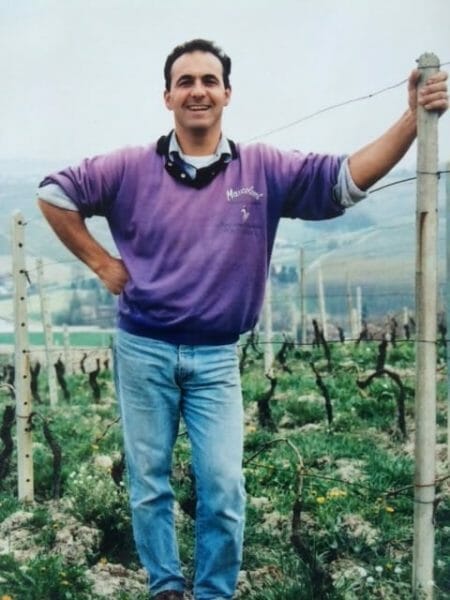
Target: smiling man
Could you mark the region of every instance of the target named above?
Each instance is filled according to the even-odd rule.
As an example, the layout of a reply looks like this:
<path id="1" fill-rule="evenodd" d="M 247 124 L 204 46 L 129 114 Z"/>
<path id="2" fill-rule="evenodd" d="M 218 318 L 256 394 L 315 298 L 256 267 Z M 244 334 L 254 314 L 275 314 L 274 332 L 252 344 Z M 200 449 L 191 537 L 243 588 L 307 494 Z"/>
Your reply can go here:
<path id="1" fill-rule="evenodd" d="M 99 277 L 109 291 L 119 295 L 115 359 L 116 392 L 120 406 L 129 480 L 134 536 L 141 561 L 150 574 L 150 591 L 157 600 L 182 600 L 186 584 L 180 567 L 174 523 L 174 495 L 169 482 L 173 449 L 181 417 L 185 422 L 192 449 L 192 465 L 197 497 L 194 594 L 196 600 L 224 600 L 233 598 L 242 556 L 245 498 L 242 470 L 243 412 L 236 345 L 240 334 L 253 328 L 258 320 L 277 226 L 280 218 L 326 219 L 336 217 L 366 195 L 364 190 L 382 176 L 404 155 L 416 136 L 416 111 L 419 104 L 429 110 L 446 111 L 448 103 L 445 73 L 437 73 L 417 95 L 418 70 L 409 77 L 407 110 L 383 136 L 348 157 L 282 151 L 264 144 L 238 145 L 222 135 L 222 114 L 231 97 L 230 75 L 231 61 L 220 48 L 205 40 L 193 40 L 175 48 L 166 60 L 164 102 L 174 116 L 174 130 L 148 146 L 124 149 L 83 161 L 81 165 L 45 177 L 39 190 L 40 208 L 63 243 Z M 106 217 L 120 257 L 111 256 L 89 233 L 84 220 L 94 214 Z"/>

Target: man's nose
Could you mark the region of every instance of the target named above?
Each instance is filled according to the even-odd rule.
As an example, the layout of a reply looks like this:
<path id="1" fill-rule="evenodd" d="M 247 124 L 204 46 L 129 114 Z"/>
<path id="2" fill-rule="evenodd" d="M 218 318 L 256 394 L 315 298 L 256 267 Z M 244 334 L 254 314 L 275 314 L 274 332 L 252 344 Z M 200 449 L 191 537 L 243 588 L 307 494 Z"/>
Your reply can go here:
<path id="1" fill-rule="evenodd" d="M 193 86 L 191 91 L 192 95 L 196 97 L 205 95 L 205 88 L 202 81 L 200 80 L 196 80 Z"/>

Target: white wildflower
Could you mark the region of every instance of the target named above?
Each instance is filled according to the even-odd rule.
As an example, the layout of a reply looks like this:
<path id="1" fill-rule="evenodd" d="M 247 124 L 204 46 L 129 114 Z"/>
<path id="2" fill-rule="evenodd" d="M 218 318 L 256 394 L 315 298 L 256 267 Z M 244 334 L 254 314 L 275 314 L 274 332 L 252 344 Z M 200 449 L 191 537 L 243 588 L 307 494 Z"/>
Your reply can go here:
<path id="1" fill-rule="evenodd" d="M 113 463 L 112 459 L 110 456 L 106 455 L 97 455 L 94 460 L 94 462 L 95 466 L 101 469 L 107 470 L 107 471 L 112 469 Z"/>

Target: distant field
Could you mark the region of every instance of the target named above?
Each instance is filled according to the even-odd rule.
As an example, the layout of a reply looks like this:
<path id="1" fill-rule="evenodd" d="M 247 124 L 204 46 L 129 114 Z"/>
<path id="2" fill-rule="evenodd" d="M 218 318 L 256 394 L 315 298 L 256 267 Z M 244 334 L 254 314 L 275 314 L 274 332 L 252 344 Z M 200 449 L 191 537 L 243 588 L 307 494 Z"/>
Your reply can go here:
<path id="1" fill-rule="evenodd" d="M 69 332 L 69 342 L 71 347 L 106 347 L 110 345 L 113 330 L 85 330 L 77 329 Z M 44 345 L 44 336 L 42 332 L 30 332 L 29 337 L 29 341 L 30 347 Z M 0 354 L 3 346 L 13 346 L 14 342 L 14 333 L 0 333 Z M 55 346 L 64 346 L 63 332 L 57 331 L 53 334 Z"/>
<path id="2" fill-rule="evenodd" d="M 67 309 L 74 291 L 66 287 L 66 289 L 47 289 L 46 294 L 47 304 L 47 308 L 54 317 L 58 313 Z M 38 293 L 33 293 L 28 296 L 27 307 L 29 322 L 41 323 L 41 312 L 40 299 Z M 13 302 L 12 298 L 0 299 L 0 319 L 13 320 Z M 77 290 L 77 296 L 88 305 L 90 295 L 89 291 L 83 290 Z"/>

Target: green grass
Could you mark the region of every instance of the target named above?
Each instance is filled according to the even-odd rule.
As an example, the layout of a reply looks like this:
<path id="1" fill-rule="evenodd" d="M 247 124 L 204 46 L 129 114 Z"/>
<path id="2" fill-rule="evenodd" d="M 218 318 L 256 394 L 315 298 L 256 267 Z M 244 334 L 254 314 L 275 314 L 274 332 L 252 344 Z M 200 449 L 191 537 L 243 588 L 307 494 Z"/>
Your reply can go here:
<path id="1" fill-rule="evenodd" d="M 91 587 L 84 576 L 83 568 L 78 566 L 65 564 L 60 557 L 40 556 L 28 561 L 25 568 L 10 556 L 6 555 L 0 555 L 0 595 L 22 600 L 92 600 Z"/>

